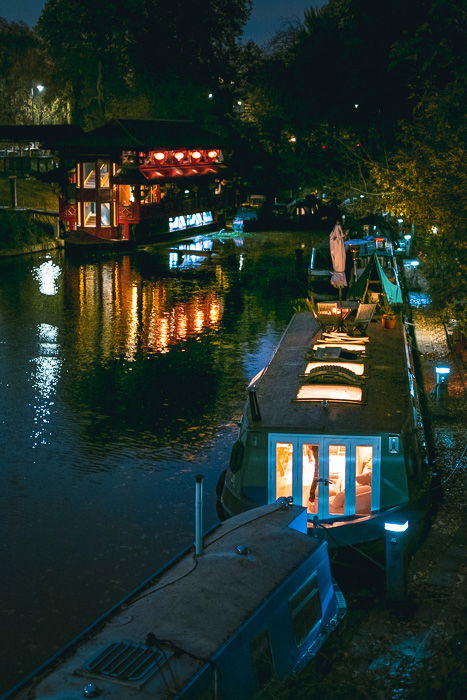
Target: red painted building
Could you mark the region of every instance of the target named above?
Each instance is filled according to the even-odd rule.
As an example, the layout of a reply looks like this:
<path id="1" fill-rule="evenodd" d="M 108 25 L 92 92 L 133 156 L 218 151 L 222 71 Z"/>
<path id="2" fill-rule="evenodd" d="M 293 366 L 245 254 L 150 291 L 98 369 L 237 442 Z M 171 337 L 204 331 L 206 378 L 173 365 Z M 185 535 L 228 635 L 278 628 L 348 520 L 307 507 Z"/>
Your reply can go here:
<path id="1" fill-rule="evenodd" d="M 112 120 L 108 124 L 74 138 L 62 140 L 54 145 L 60 156 L 62 180 L 62 196 L 60 200 L 60 217 L 67 230 L 80 230 L 100 238 L 124 240 L 150 240 L 162 232 L 221 224 L 227 208 L 234 204 L 225 179 L 226 168 L 218 137 L 200 128 L 192 122 L 165 120 Z"/>

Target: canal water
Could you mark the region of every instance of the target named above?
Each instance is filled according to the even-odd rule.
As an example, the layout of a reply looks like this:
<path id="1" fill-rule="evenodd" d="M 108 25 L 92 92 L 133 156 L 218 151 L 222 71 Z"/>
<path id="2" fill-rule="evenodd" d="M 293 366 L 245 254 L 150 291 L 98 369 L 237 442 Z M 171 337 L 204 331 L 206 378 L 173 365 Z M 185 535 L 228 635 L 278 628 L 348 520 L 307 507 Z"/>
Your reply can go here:
<path id="1" fill-rule="evenodd" d="M 0 365 L 1 369 L 0 468 L 1 567 L 0 587 L 2 663 L 0 693 L 11 687 L 194 539 L 194 476 L 204 474 L 204 528 L 217 522 L 215 486 L 219 474 L 227 465 L 248 382 L 268 360 L 293 312 L 294 299 L 305 296 L 304 281 L 296 270 L 297 250 L 307 256 L 321 235 L 308 233 L 254 233 L 202 236 L 180 245 L 163 245 L 126 254 L 89 253 L 77 259 L 64 251 L 0 259 Z"/>

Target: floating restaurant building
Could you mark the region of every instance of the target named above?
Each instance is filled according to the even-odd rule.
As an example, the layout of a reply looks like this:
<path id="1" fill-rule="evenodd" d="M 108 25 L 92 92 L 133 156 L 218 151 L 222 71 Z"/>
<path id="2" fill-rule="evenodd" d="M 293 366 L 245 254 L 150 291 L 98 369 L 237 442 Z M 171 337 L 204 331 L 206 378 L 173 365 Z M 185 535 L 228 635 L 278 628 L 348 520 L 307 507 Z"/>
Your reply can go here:
<path id="1" fill-rule="evenodd" d="M 101 239 L 131 241 L 151 241 L 161 233 L 208 226 L 222 226 L 227 208 L 235 204 L 232 194 L 226 186 L 224 156 L 218 136 L 203 129 L 191 121 L 115 119 L 87 133 L 77 128 L 65 132 L 58 126 L 50 125 L 45 133 L 42 125 L 41 147 L 48 149 L 58 157 L 59 167 L 43 174 L 43 179 L 57 182 L 61 188 L 59 211 L 60 219 L 66 231 L 80 231 Z M 21 130 L 34 127 L 0 127 L 0 136 L 4 130 L 13 129 L 18 140 Z"/>

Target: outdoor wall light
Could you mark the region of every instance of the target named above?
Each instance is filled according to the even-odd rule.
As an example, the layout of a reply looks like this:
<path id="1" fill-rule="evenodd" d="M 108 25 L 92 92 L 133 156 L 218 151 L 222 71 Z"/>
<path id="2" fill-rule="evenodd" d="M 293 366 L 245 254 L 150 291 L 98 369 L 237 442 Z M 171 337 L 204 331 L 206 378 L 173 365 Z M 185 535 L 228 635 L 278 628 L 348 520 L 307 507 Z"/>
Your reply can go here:
<path id="1" fill-rule="evenodd" d="M 389 436 L 388 444 L 388 448 L 390 453 L 394 454 L 399 452 L 399 436 Z"/>
<path id="2" fill-rule="evenodd" d="M 408 528 L 408 521 L 404 522 L 406 523 L 393 523 L 385 522 L 384 527 L 386 531 L 395 532 L 405 532 Z"/>

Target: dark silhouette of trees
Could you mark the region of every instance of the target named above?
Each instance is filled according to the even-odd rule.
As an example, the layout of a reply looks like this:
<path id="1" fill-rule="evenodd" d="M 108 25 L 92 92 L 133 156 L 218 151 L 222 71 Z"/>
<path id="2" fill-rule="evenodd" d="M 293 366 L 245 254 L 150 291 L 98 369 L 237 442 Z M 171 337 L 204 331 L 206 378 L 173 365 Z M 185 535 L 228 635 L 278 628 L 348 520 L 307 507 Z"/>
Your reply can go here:
<path id="1" fill-rule="evenodd" d="M 5 124 L 31 123 L 33 115 L 32 89 L 36 84 L 44 82 L 44 61 L 37 35 L 23 23 L 9 22 L 0 17 L 0 121 Z"/>
<path id="2" fill-rule="evenodd" d="M 48 0 L 39 19 L 38 30 L 54 63 L 54 79 L 57 87 L 66 85 L 71 102 L 74 120 L 89 126 L 114 116 L 140 117 L 205 118 L 216 108 L 215 93 L 234 81 L 230 66 L 236 43 L 251 9 L 250 0 L 169 0 Z M 210 91 L 214 96 L 208 101 Z"/>

